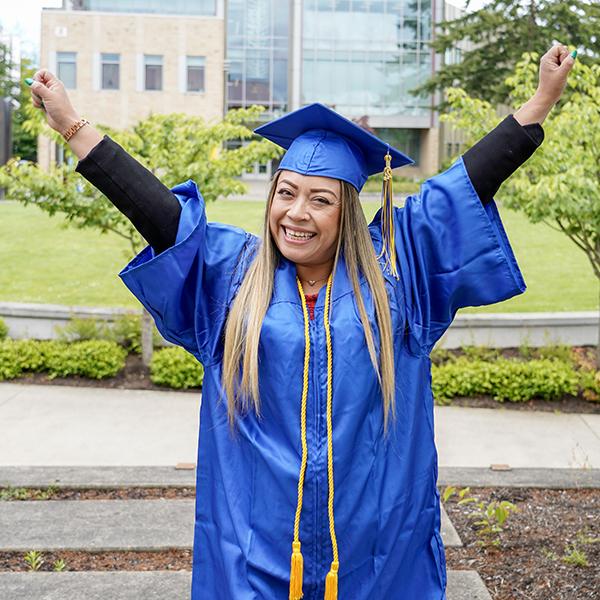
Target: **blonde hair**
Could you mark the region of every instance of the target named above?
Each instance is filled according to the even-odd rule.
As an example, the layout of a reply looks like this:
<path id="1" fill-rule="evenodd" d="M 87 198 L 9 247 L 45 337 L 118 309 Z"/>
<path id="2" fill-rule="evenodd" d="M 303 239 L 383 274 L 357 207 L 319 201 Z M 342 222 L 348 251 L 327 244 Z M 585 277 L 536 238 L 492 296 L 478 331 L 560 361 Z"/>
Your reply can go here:
<path id="1" fill-rule="evenodd" d="M 395 419 L 395 379 L 392 328 L 389 304 L 383 276 L 377 260 L 357 190 L 345 181 L 341 181 L 341 205 L 340 230 L 333 268 L 334 274 L 341 251 L 345 257 L 346 268 L 352 284 L 366 340 L 368 351 L 382 391 L 384 422 L 386 432 L 390 416 Z M 272 297 L 275 270 L 280 256 L 279 251 L 271 235 L 269 224 L 269 215 L 279 176 L 279 171 L 272 181 L 265 212 L 262 243 L 241 284 L 228 316 L 225 330 L 223 372 L 223 385 L 227 400 L 229 423 L 234 426 L 236 410 L 248 411 L 250 403 L 260 415 L 258 353 L 260 335 L 263 321 Z M 377 357 L 373 334 L 360 288 L 359 273 L 363 274 L 370 289 L 374 304 L 380 340 L 380 351 Z"/>

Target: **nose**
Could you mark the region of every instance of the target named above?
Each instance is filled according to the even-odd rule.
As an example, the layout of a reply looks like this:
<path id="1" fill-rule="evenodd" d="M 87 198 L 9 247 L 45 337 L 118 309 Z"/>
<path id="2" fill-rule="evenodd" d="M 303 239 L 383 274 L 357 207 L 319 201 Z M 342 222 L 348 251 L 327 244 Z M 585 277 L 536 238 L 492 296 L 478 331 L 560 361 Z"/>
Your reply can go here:
<path id="1" fill-rule="evenodd" d="M 308 220 L 309 216 L 304 198 L 300 194 L 295 199 L 293 203 L 289 207 L 287 212 L 287 216 L 291 219 L 295 221 L 301 221 Z"/>

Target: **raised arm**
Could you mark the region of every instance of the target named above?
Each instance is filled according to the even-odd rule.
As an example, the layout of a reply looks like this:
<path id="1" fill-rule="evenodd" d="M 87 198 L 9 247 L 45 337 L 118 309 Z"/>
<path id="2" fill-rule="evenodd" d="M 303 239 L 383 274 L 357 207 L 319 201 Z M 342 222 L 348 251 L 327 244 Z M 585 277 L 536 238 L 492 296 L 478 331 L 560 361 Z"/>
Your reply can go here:
<path id="1" fill-rule="evenodd" d="M 576 53 L 570 54 L 566 46 L 558 45 L 553 47 L 540 59 L 539 83 L 535 95 L 513 114 L 508 116 L 500 124 L 465 153 L 463 157 L 465 167 L 475 190 L 483 204 L 490 202 L 502 183 L 531 156 L 544 139 L 544 133 L 541 125 L 564 90 L 568 74 L 574 64 Z"/>
<path id="2" fill-rule="evenodd" d="M 149 171 L 109 137 L 104 136 L 89 123 L 78 129 L 67 142 L 79 160 L 76 170 L 98 189 L 125 215 L 157 254 L 172 246 L 175 242 L 181 210 L 180 204 L 174 194 Z M 80 120 L 80 116 L 72 105 L 62 82 L 45 68 L 36 73 L 31 88 L 33 105 L 43 110 L 48 124 L 62 135 Z"/>

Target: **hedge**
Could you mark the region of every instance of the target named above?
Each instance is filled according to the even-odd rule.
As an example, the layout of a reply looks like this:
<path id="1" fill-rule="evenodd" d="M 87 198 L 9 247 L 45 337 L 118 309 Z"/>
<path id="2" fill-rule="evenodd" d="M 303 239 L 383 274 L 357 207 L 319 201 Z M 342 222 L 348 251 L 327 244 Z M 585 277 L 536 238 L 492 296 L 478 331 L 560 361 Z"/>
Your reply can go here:
<path id="1" fill-rule="evenodd" d="M 114 376 L 124 368 L 127 354 L 126 350 L 113 342 L 97 340 L 69 343 L 54 341 L 22 340 L 5 340 L 0 343 L 0 380 L 13 379 L 27 372 L 45 372 L 51 378 L 72 376 L 76 375 L 93 379 L 100 379 Z"/>
<path id="2" fill-rule="evenodd" d="M 150 373 L 151 381 L 156 384 L 170 387 L 176 389 L 184 389 L 201 387 L 204 373 L 202 364 L 198 362 L 196 358 L 180 347 L 169 347 L 156 351 L 153 355 L 150 366 Z"/>
<path id="3" fill-rule="evenodd" d="M 521 361 L 499 358 L 492 362 L 483 360 L 470 360 L 464 357 L 460 357 L 454 360 L 438 366 L 432 364 L 432 387 L 434 396 L 439 403 L 446 403 L 453 397 L 481 395 L 488 395 L 499 401 L 523 402 L 535 397 L 551 400 L 560 398 L 566 395 L 576 395 L 581 387 L 583 373 L 577 372 L 571 363 L 554 359 L 544 359 Z"/>
<path id="4" fill-rule="evenodd" d="M 8 327 L 4 321 L 4 320 L 0 318 L 0 341 L 6 338 L 8 334 Z"/>

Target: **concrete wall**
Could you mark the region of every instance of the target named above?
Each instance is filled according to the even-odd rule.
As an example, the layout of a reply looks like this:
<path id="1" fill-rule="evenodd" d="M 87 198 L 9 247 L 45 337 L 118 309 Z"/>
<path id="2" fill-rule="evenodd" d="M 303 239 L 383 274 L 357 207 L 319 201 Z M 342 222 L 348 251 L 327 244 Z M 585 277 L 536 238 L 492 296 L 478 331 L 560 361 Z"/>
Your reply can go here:
<path id="1" fill-rule="evenodd" d="M 572 345 L 595 345 L 598 338 L 598 314 L 594 312 L 581 312 L 577 313 L 518 313 L 470 315 L 458 315 L 450 328 L 438 343 L 436 347 L 455 348 L 467 345 L 498 347 L 516 347 L 525 344 L 535 347 L 556 343 L 562 343 Z M 131 310 L 35 304 L 26 304 L 3 302 L 0 306 L 0 316 L 9 327 L 9 336 L 16 339 L 26 338 L 51 339 L 56 338 L 55 325 L 63 326 L 72 318 L 93 318 L 111 321 L 118 316 L 125 313 L 139 313 L 139 311 Z"/>

